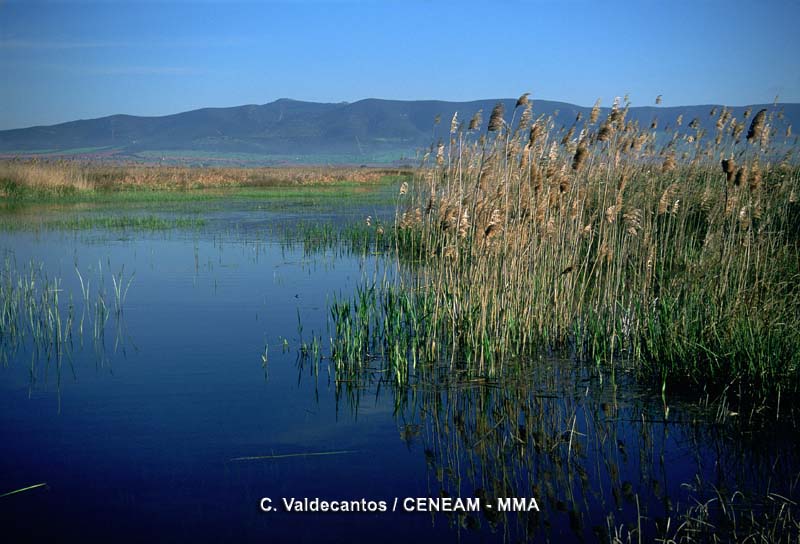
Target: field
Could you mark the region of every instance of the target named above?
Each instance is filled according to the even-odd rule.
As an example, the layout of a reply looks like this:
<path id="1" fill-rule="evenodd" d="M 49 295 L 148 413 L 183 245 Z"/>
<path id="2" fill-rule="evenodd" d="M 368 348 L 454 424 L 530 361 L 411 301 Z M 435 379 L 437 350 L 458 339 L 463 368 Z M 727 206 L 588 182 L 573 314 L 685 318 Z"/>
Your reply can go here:
<path id="1" fill-rule="evenodd" d="M 255 188 L 278 187 L 283 188 L 313 186 L 317 188 L 339 183 L 362 184 L 374 183 L 387 176 L 403 175 L 408 170 L 383 168 L 323 167 L 243 168 L 210 168 L 168 167 L 140 165 L 109 165 L 86 162 L 68 161 L 7 160 L 0 162 L 1 195 L 5 202 L 14 203 L 29 201 L 57 201 L 61 200 L 86 201 L 121 192 L 154 192 L 185 191 L 205 189 Z"/>
<path id="2" fill-rule="evenodd" d="M 643 126 L 627 120 L 624 100 L 602 117 L 598 109 L 574 119 L 534 118 L 526 94 L 511 112 L 499 105 L 484 117 L 444 119 L 418 168 L 193 168 L 34 160 L 0 161 L 0 361 L 0 439 L 10 447 L 0 463 L 0 503 L 32 540 L 104 536 L 107 526 L 80 523 L 100 508 L 126 538 L 293 538 L 492 541 L 549 540 L 700 542 L 711 541 L 796 542 L 800 534 L 797 404 L 800 381 L 800 170 L 792 153 L 796 145 L 776 110 L 755 111 L 735 120 L 726 108 L 707 112 L 717 131 L 706 133 L 695 119 Z M 483 506 L 480 512 L 410 513 L 360 516 L 264 514 L 256 508 L 264 495 L 351 500 L 402 497 L 476 497 Z M 538 510 L 499 513 L 485 506 L 503 497 L 535 497 Z M 52 513 L 51 524 L 36 523 L 43 508 Z M 131 504 L 149 515 L 146 529 Z"/>

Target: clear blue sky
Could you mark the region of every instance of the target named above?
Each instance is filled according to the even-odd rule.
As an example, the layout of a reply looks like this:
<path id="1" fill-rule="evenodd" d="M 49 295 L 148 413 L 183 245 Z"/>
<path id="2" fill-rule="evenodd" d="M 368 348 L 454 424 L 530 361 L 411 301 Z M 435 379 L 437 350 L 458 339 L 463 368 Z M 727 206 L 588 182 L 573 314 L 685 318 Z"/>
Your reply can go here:
<path id="1" fill-rule="evenodd" d="M 634 106 L 651 104 L 657 94 L 664 94 L 664 105 L 719 103 L 731 105 L 772 101 L 777 93 L 784 102 L 800 102 L 800 1 L 633 0 L 616 2 L 590 1 L 520 1 L 308 0 L 249 2 L 161 2 L 0 0 L 0 129 L 52 123 L 112 114 L 163 115 L 200 107 L 266 103 L 282 97 L 334 102 L 368 98 L 465 100 L 515 96 L 531 90 L 533 98 L 561 100 L 586 105 L 629 93 Z"/>

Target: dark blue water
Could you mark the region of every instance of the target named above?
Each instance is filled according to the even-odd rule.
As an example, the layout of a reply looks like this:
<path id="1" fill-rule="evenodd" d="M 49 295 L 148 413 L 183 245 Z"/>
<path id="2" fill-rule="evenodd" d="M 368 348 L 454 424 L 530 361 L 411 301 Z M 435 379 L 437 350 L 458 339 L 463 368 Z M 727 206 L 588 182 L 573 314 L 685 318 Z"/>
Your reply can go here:
<path id="1" fill-rule="evenodd" d="M 674 529 L 687 506 L 737 492 L 764 499 L 766 489 L 792 497 L 798 468 L 792 435 L 738 433 L 735 415 L 716 422 L 702 406 L 673 405 L 667 421 L 657 392 L 636 387 L 622 374 L 615 385 L 564 359 L 536 361 L 530 372 L 491 382 L 434 381 L 396 389 L 378 371 L 356 383 L 340 382 L 327 361 L 301 357 L 301 345 L 318 337 L 325 354 L 329 345 L 328 306 L 334 297 L 348 297 L 363 280 L 383 274 L 382 257 L 327 250 L 310 253 L 281 235 L 296 221 L 312 221 L 318 216 L 246 208 L 208 213 L 208 224 L 199 230 L 158 232 L 0 232 L 0 248 L 18 269 L 33 261 L 62 282 L 62 298 L 81 306 L 78 273 L 112 301 L 112 274 L 131 284 L 121 313 L 111 312 L 99 342 L 86 333 L 60 362 L 39 359 L 31 372 L 31 349 L 19 348 L 0 372 L 0 494 L 42 482 L 46 486 L 0 499 L 0 539 L 9 542 L 80 541 L 248 542 L 473 541 L 593 541 L 611 533 L 642 528 L 647 541 L 668 517 Z M 472 513 L 296 513 L 281 509 L 281 498 L 387 501 L 444 496 L 493 500 L 499 496 L 535 498 L 540 510 L 502 515 L 487 509 Z M 259 508 L 263 497 L 271 497 L 275 510 L 266 513 Z"/>

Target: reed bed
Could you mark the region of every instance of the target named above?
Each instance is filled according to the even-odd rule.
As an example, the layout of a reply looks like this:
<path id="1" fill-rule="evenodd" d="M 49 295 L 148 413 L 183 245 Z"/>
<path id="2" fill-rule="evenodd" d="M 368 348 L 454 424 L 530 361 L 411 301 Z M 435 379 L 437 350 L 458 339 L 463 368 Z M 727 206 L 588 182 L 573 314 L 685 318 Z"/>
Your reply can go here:
<path id="1" fill-rule="evenodd" d="M 97 163 L 60 160 L 2 160 L 0 164 L 0 198 L 16 199 L 54 198 L 90 192 L 127 191 L 161 191 L 247 187 L 273 187 L 327 185 L 345 182 L 360 184 L 375 183 L 388 176 L 397 175 L 403 171 L 394 169 L 339 167 L 275 167 L 253 168 L 202 168 L 136 165 L 112 165 Z"/>
<path id="2" fill-rule="evenodd" d="M 726 109 L 716 113 L 716 134 L 706 134 L 696 120 L 659 129 L 656 120 L 647 128 L 625 120 L 629 104 L 618 101 L 602 116 L 598 106 L 587 119 L 577 118 L 560 127 L 558 118 L 532 118 L 532 101 L 525 97 L 507 119 L 501 105 L 493 110 L 485 131 L 478 115 L 466 125 L 453 117 L 448 140 L 431 147 L 411 183 L 404 182 L 399 189 L 394 246 L 404 263 L 416 262 L 394 281 L 369 284 L 351 301 L 340 301 L 332 307 L 336 331 L 332 353 L 346 364 L 357 364 L 382 345 L 382 353 L 390 353 L 398 377 L 421 361 L 447 361 L 451 368 L 485 376 L 498 375 L 508 364 L 526 364 L 544 353 L 559 352 L 613 371 L 619 361 L 632 364 L 663 387 L 689 385 L 726 386 L 738 381 L 757 393 L 797 392 L 800 357 L 800 172 L 791 154 L 791 141 L 781 139 L 780 113 L 768 110 L 736 121 Z"/>

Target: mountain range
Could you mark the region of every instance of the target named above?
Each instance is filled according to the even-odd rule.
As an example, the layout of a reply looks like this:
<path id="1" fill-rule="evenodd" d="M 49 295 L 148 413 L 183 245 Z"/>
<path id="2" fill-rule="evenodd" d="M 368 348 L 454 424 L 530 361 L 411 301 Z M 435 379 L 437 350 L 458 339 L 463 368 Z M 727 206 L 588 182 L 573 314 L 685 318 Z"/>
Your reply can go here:
<path id="1" fill-rule="evenodd" d="M 511 121 L 516 99 L 492 99 L 464 102 L 365 99 L 351 103 L 320 103 L 281 99 L 267 104 L 220 108 L 206 108 L 158 117 L 117 115 L 52 125 L 0 131 L 0 157 L 66 157 L 126 161 L 202 164 L 248 164 L 315 163 L 384 164 L 412 159 L 417 151 L 448 135 L 452 117 L 457 111 L 459 120 L 468 123 L 473 114 L 482 109 L 485 127 L 493 107 L 499 102 L 504 103 L 507 121 Z M 647 127 L 657 118 L 659 129 L 673 125 L 682 114 L 684 126 L 696 117 L 700 125 L 712 134 L 717 117 L 709 114 L 714 110 L 720 112 L 722 105 L 663 107 L 631 107 L 627 118 Z M 533 100 L 533 117 L 554 115 L 556 127 L 570 127 L 579 113 L 586 118 L 592 108 L 557 101 Z M 741 122 L 748 107 L 754 113 L 763 108 L 781 113 L 774 120 L 775 125 L 800 127 L 800 104 L 780 103 L 730 107 L 731 115 Z M 603 107 L 601 119 L 609 110 Z"/>

